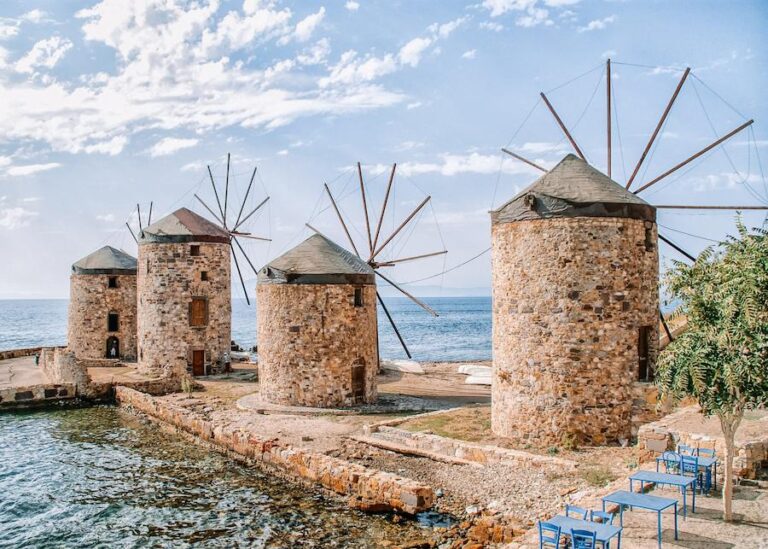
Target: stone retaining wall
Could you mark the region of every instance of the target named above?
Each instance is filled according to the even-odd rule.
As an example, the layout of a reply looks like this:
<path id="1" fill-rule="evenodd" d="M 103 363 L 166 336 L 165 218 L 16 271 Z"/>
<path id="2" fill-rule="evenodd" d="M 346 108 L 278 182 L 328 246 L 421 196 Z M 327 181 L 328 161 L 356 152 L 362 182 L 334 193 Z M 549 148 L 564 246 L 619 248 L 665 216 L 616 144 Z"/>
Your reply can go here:
<path id="1" fill-rule="evenodd" d="M 23 357 L 26 356 L 31 356 L 35 354 L 39 354 L 41 351 L 41 347 L 35 347 L 33 348 L 27 348 L 15 349 L 0 351 L 0 360 L 4 360 Z"/>
<path id="2" fill-rule="evenodd" d="M 293 478 L 318 485 L 337 494 L 349 496 L 351 506 L 363 509 L 380 511 L 396 510 L 412 514 L 432 508 L 435 498 L 433 490 L 427 485 L 389 473 L 368 468 L 336 458 L 284 444 L 279 441 L 260 438 L 257 434 L 226 425 L 218 425 L 201 417 L 190 410 L 125 387 L 116 387 L 116 398 L 119 404 L 133 409 L 174 427 L 221 450 L 230 452 Z"/>
<path id="3" fill-rule="evenodd" d="M 90 382 L 90 378 L 86 367 L 76 359 L 75 353 L 67 349 L 57 348 L 44 348 L 41 352 L 39 365 L 49 382 L 60 384 L 71 384 L 75 387 L 78 394 L 85 393 Z"/>
<path id="4" fill-rule="evenodd" d="M 76 398 L 76 387 L 72 384 L 46 384 L 42 385 L 15 387 L 4 389 L 0 389 L 0 407 L 5 408 L 14 408 L 31 407 L 50 404 L 50 403 L 62 400 L 67 400 Z"/>

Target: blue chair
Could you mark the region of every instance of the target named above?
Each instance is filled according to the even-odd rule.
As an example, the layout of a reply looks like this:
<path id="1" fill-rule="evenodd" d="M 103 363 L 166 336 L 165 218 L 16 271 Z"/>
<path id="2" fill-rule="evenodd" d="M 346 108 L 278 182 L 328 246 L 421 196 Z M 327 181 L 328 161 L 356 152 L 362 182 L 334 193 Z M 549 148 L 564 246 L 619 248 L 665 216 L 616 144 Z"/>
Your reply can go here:
<path id="1" fill-rule="evenodd" d="M 597 535 L 595 531 L 585 530 L 580 530 L 572 529 L 570 533 L 571 539 L 571 545 L 573 549 L 596 549 L 597 541 Z"/>
<path id="2" fill-rule="evenodd" d="M 711 467 L 707 467 L 706 474 L 706 490 L 708 493 L 714 484 L 716 490 L 716 471 L 717 463 L 715 462 Z M 716 457 L 716 450 L 712 448 L 698 448 L 697 453 L 697 457 L 705 457 L 715 459 Z"/>
<path id="3" fill-rule="evenodd" d="M 703 475 L 699 472 L 698 457 L 686 455 L 681 455 L 681 474 L 685 476 L 692 476 L 696 478 L 700 493 L 703 493 Z"/>
<path id="4" fill-rule="evenodd" d="M 577 518 L 583 520 L 587 520 L 588 514 L 588 510 L 577 506 L 567 505 L 565 507 L 565 513 L 566 517 Z M 571 513 L 575 514 L 571 517 Z"/>
<path id="5" fill-rule="evenodd" d="M 615 517 L 615 513 L 613 513 L 597 510 L 591 510 L 589 520 L 592 522 L 599 522 L 605 524 L 612 524 Z"/>
<path id="6" fill-rule="evenodd" d="M 696 449 L 690 446 L 683 444 L 679 444 L 677 447 L 677 452 L 684 455 L 695 456 L 696 454 Z"/>
<path id="7" fill-rule="evenodd" d="M 558 549 L 560 544 L 561 528 L 554 524 L 540 521 L 538 522 L 539 536 L 539 549 L 543 549 L 545 546 L 550 546 Z"/>
<path id="8" fill-rule="evenodd" d="M 665 468 L 665 472 L 669 474 L 680 474 L 680 465 L 681 455 L 675 452 L 671 451 L 665 451 L 662 455 L 662 459 Z"/>

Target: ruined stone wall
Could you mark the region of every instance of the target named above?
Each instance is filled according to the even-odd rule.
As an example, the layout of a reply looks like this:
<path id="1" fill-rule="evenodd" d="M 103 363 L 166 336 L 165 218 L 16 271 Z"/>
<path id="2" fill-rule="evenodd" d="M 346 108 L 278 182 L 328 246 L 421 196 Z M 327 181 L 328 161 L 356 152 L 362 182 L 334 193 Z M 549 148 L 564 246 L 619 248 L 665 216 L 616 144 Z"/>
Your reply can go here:
<path id="1" fill-rule="evenodd" d="M 656 227 L 653 223 L 623 218 L 554 218 L 492 225 L 493 341 L 492 426 L 495 434 L 538 446 L 568 442 L 599 444 L 631 437 L 632 386 L 638 375 L 638 343 L 640 326 L 649 326 L 648 344 L 651 363 L 655 363 L 658 346 L 658 258 Z"/>
<path id="2" fill-rule="evenodd" d="M 68 321 L 68 348 L 75 353 L 78 358 L 102 359 L 107 357 L 107 339 L 112 336 L 118 337 L 119 343 L 119 358 L 129 361 L 135 361 L 137 356 L 137 347 L 136 336 L 137 284 L 136 275 L 82 274 L 72 274 L 70 278 L 70 297 Z M 113 332 L 108 331 L 108 315 L 111 311 L 118 314 L 118 330 Z M 109 288 L 107 280 L 111 277 L 117 278 L 117 288 Z"/>
<path id="3" fill-rule="evenodd" d="M 138 270 L 138 325 L 139 371 L 148 375 L 176 375 L 192 371 L 192 354 L 194 350 L 205 351 L 206 373 L 220 373 L 228 369 L 231 337 L 231 301 L 230 246 L 222 243 L 141 243 L 139 247 Z M 190 305 L 193 297 L 205 297 L 208 303 L 207 326 L 190 327 Z M 192 245 L 200 246 L 200 255 L 192 256 L 190 250 Z M 202 272 L 206 272 L 208 280 L 202 280 Z"/>
<path id="4" fill-rule="evenodd" d="M 276 404 L 324 407 L 333 407 L 375 402 L 377 397 L 376 378 L 378 367 L 376 300 L 376 285 L 325 284 L 260 284 L 257 289 L 259 364 L 259 380 L 262 399 Z M 353 396 L 352 366 L 357 363 L 364 366 L 364 396 L 358 400 Z M 363 307 L 354 307 L 354 292 L 356 287 L 363 288 Z"/>
<path id="5" fill-rule="evenodd" d="M 48 381 L 55 384 L 66 384 L 75 386 L 79 394 L 83 394 L 90 382 L 90 378 L 86 366 L 77 359 L 75 354 L 71 349 L 65 348 L 42 348 L 40 357 L 39 365 Z"/>

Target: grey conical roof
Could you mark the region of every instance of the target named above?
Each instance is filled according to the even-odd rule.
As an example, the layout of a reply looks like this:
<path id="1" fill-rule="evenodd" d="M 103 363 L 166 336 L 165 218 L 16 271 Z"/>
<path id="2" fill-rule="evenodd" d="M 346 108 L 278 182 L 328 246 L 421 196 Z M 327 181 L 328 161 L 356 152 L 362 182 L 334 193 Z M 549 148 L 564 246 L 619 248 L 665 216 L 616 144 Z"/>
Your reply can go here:
<path id="1" fill-rule="evenodd" d="M 493 223 L 499 223 L 558 217 L 622 217 L 655 221 L 656 212 L 655 208 L 577 156 L 569 154 L 552 169 L 491 214 Z"/>
<path id="2" fill-rule="evenodd" d="M 229 243 L 230 239 L 227 231 L 205 218 L 186 208 L 181 208 L 143 229 L 139 235 L 139 244 L 150 242 L 164 242 L 168 243 L 179 242 L 212 242 Z"/>
<path id="3" fill-rule="evenodd" d="M 323 284 L 375 284 L 373 269 L 356 255 L 348 251 L 320 234 L 315 234 L 287 252 L 272 261 L 258 272 L 258 283 Z"/>
<path id="4" fill-rule="evenodd" d="M 105 246 L 79 260 L 72 265 L 72 271 L 77 274 L 122 274 L 135 275 L 137 268 L 137 259 L 130 255 L 122 251 L 109 246 Z"/>

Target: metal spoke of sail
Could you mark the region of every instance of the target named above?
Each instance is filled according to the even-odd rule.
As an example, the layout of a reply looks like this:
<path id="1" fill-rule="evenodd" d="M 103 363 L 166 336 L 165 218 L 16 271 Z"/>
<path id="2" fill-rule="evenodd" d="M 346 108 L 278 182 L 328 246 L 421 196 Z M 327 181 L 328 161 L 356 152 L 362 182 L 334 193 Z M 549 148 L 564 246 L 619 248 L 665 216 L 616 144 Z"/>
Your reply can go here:
<path id="1" fill-rule="evenodd" d="M 440 315 L 439 314 L 423 302 L 401 287 L 390 279 L 379 272 L 380 271 L 374 270 L 375 274 L 380 277 L 396 289 L 412 300 L 415 303 L 421 307 L 426 311 L 436 317 Z"/>
<path id="2" fill-rule="evenodd" d="M 372 250 L 376 248 L 378 241 L 384 218 L 385 213 L 388 203 L 388 201 L 395 174 L 397 164 L 395 162 L 392 167 L 391 173 L 389 179 L 380 215 L 377 225 L 372 247 Z"/>
<path id="3" fill-rule="evenodd" d="M 660 209 L 681 209 L 726 210 L 768 210 L 768 206 L 744 205 L 654 205 L 655 208 Z"/>
<path id="4" fill-rule="evenodd" d="M 245 258 L 247 262 L 255 274 L 258 274 L 258 271 L 252 263 L 247 254 L 235 236 L 232 236 L 232 242 L 233 240 Z M 234 253 L 234 248 L 233 250 L 233 255 Z"/>
<path id="5" fill-rule="evenodd" d="M 128 223 L 126 222 L 125 224 L 134 240 L 138 245 L 138 241 L 133 231 Z"/>
<path id="6" fill-rule="evenodd" d="M 235 231 L 241 226 L 254 214 L 265 204 L 269 201 L 270 197 L 268 196 L 246 216 L 238 223 L 234 227 L 231 231 Z"/>
<path id="7" fill-rule="evenodd" d="M 369 219 L 366 195 L 362 172 L 361 164 L 359 161 L 357 165 L 362 201 L 363 208 L 369 248 L 369 254 L 373 254 L 373 246 L 370 223 Z"/>
<path id="8" fill-rule="evenodd" d="M 558 114 L 546 96 L 542 91 L 540 95 L 561 129 L 567 138 L 578 155 L 581 159 L 586 161 L 587 160 Z"/>
<path id="9" fill-rule="evenodd" d="M 401 263 L 435 256 L 442 255 L 448 253 L 446 249 L 441 251 L 435 252 L 413 256 L 391 260 L 388 260 L 384 262 L 373 264 L 377 267 L 383 267 L 393 266 L 398 263 Z"/>
<path id="10" fill-rule="evenodd" d="M 257 172 L 257 168 L 255 166 L 251 177 L 244 197 L 235 223 L 235 230 L 239 224 L 242 214 L 250 192 L 255 176 Z"/>
<path id="11" fill-rule="evenodd" d="M 153 201 L 151 201 L 150 204 L 149 213 L 148 217 L 147 226 L 151 225 L 152 213 L 153 205 Z"/>
<path id="12" fill-rule="evenodd" d="M 248 295 L 244 282 L 240 268 L 236 255 L 234 248 L 233 249 L 230 242 L 230 246 L 232 250 L 232 256 L 234 260 L 238 275 L 241 282 L 242 287 L 247 304 L 250 305 L 250 301 Z"/>
<path id="13" fill-rule="evenodd" d="M 339 210 L 335 200 L 326 182 L 324 186 L 333 207 L 340 222 L 349 242 L 353 249 L 355 254 L 359 257 L 360 255 L 351 236 L 346 224 Z"/>
<path id="14" fill-rule="evenodd" d="M 548 171 L 548 170 L 518 154 L 511 151 L 506 148 L 501 148 L 502 152 L 506 153 L 514 158 L 523 162 L 545 173 Z"/>
<path id="15" fill-rule="evenodd" d="M 195 193 L 193 195 L 205 208 L 222 226 L 226 231 L 226 229 L 223 222 L 204 201 Z"/>
<path id="16" fill-rule="evenodd" d="M 225 192 L 224 207 L 223 218 L 225 222 L 225 227 L 226 225 L 228 201 L 228 191 L 230 168 L 230 153 L 227 153 L 227 166 L 225 184 Z"/>
<path id="17" fill-rule="evenodd" d="M 137 210 L 138 220 L 140 232 L 143 230 L 141 215 L 140 208 L 140 206 L 137 202 Z"/>
<path id="18" fill-rule="evenodd" d="M 410 352 L 406 345 L 404 340 L 401 335 L 389 311 L 383 301 L 381 296 L 377 290 L 376 295 L 378 300 L 398 339 L 400 342 L 408 358 L 411 359 L 412 357 Z"/>
<path id="19" fill-rule="evenodd" d="M 379 248 L 372 253 L 368 261 L 373 261 L 375 258 L 387 245 L 413 218 L 426 204 L 431 198 L 431 196 L 427 196 L 411 213 L 384 242 L 384 243 L 379 246 Z"/>
<path id="20" fill-rule="evenodd" d="M 210 181 L 212 186 L 217 203 L 222 219 L 224 218 L 224 213 L 214 180 L 211 169 L 209 165 L 207 165 L 207 169 L 209 174 Z"/>
<path id="21" fill-rule="evenodd" d="M 662 234 L 658 234 L 659 239 L 661 240 L 680 253 L 689 259 L 694 262 L 696 261 L 696 257 L 691 254 L 687 252 L 671 241 L 663 236 Z"/>

